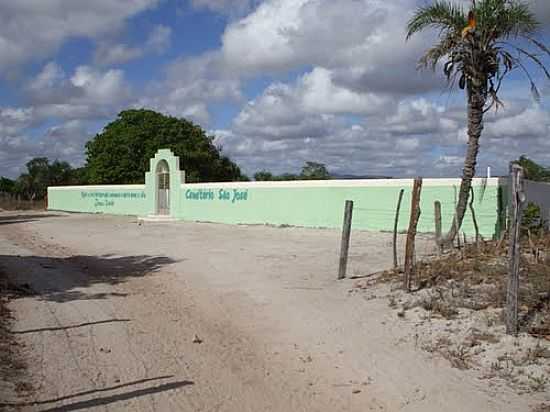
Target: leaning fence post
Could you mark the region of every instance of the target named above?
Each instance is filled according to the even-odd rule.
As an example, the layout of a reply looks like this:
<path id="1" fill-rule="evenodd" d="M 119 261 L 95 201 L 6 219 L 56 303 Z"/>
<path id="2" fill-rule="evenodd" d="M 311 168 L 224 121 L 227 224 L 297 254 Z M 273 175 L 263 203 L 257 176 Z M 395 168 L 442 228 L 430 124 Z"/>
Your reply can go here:
<path id="1" fill-rule="evenodd" d="M 522 207 L 525 200 L 525 195 L 523 191 L 523 168 L 516 164 L 512 164 L 510 168 L 511 174 L 511 207 L 509 245 L 509 268 L 507 289 L 506 310 L 506 330 L 507 334 L 517 334 L 518 330 L 518 302 L 519 280 L 520 252 L 520 230 L 522 214 Z"/>
<path id="2" fill-rule="evenodd" d="M 340 257 L 339 262 L 339 266 L 338 279 L 342 279 L 346 277 L 346 273 L 348 257 L 351 231 L 352 216 L 353 210 L 353 201 L 347 200 L 346 199 L 341 243 Z"/>
<path id="3" fill-rule="evenodd" d="M 403 196 L 404 192 L 404 189 L 401 189 L 399 193 L 399 194 L 396 211 L 394 224 L 393 239 L 393 257 L 394 269 L 397 269 L 398 265 L 397 250 L 397 239 L 398 225 L 400 209 Z"/>
<path id="4" fill-rule="evenodd" d="M 435 236 L 436 242 L 438 249 L 438 253 L 442 254 L 441 253 L 443 249 L 442 240 L 442 224 L 441 209 L 441 205 L 440 201 L 435 201 L 434 204 L 435 227 Z"/>
<path id="5" fill-rule="evenodd" d="M 406 291 L 410 291 L 411 287 L 412 276 L 414 268 L 414 261 L 415 241 L 417 226 L 421 211 L 420 208 L 420 198 L 422 186 L 422 178 L 416 178 L 414 181 L 411 204 L 411 210 L 409 226 L 407 236 L 405 253 L 404 276 L 404 288 Z"/>

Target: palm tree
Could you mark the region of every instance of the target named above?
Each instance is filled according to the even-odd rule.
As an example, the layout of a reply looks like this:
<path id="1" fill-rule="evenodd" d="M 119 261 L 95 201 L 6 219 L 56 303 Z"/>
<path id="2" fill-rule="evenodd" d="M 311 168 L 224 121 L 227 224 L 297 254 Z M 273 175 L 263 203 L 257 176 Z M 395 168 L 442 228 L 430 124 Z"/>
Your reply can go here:
<path id="1" fill-rule="evenodd" d="M 524 61 L 529 60 L 541 69 L 550 80 L 550 74 L 544 65 L 542 56 L 550 57 L 550 49 L 537 39 L 539 24 L 527 4 L 519 0 L 486 0 L 472 1 L 472 5 L 467 15 L 462 6 L 446 0 L 438 0 L 429 5 L 418 8 L 408 23 L 406 39 L 426 29 L 436 29 L 439 37 L 438 42 L 423 55 L 419 62 L 419 68 L 430 68 L 434 70 L 443 62 L 442 69 L 451 87 L 458 83 L 459 88 L 465 90 L 467 99 L 468 132 L 468 140 L 459 197 L 452 226 L 444 239 L 440 239 L 441 244 L 449 244 L 453 241 L 461 226 L 467 206 L 472 180 L 474 176 L 479 148 L 479 140 L 482 133 L 484 114 L 492 108 L 498 109 L 502 104 L 499 98 L 499 91 L 502 83 L 508 74 L 515 70 L 521 70 L 527 77 L 531 85 L 531 90 L 536 99 L 540 99 L 540 95 Z"/>

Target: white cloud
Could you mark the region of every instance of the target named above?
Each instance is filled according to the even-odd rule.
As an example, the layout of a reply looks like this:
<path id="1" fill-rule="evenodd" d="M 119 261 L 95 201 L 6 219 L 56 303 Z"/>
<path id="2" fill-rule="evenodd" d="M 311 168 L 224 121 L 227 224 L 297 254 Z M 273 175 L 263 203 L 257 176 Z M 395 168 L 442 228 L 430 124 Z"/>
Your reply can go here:
<path id="1" fill-rule="evenodd" d="M 229 66 L 246 73 L 278 72 L 314 65 L 330 69 L 334 74 L 334 81 L 351 89 L 371 92 L 375 91 L 399 94 L 416 93 L 433 89 L 441 85 L 441 78 L 431 73 L 417 73 L 416 62 L 429 43 L 427 37 L 421 36 L 405 42 L 405 29 L 407 21 L 417 4 L 416 0 L 398 0 L 390 2 L 378 0 L 344 0 L 336 2 L 325 0 L 268 0 L 248 16 L 229 25 L 224 32 L 222 51 Z"/>
<path id="2" fill-rule="evenodd" d="M 394 103 L 393 99 L 383 96 L 365 93 L 355 93 L 347 89 L 334 85 L 331 79 L 331 74 L 327 69 L 315 68 L 310 72 L 305 74 L 292 85 L 277 83 L 271 85 L 258 97 L 246 104 L 234 121 L 234 130 L 238 135 L 253 136 L 267 141 L 297 139 L 316 139 L 332 135 L 345 124 L 345 119 L 337 116 L 341 114 L 356 115 L 381 115 L 386 112 L 392 112 Z"/>
<path id="3" fill-rule="evenodd" d="M 143 57 L 144 53 L 144 50 L 138 47 L 131 47 L 126 44 L 121 43 L 117 44 L 101 43 L 96 50 L 94 57 L 94 61 L 98 64 L 107 66 L 108 65 L 120 64 Z"/>
<path id="4" fill-rule="evenodd" d="M 362 114 L 379 113 L 382 107 L 390 110 L 389 106 L 393 103 L 392 99 L 381 94 L 365 93 L 358 93 L 346 88 L 334 84 L 332 73 L 327 69 L 316 67 L 309 73 L 303 76 L 301 80 L 300 90 L 298 91 L 301 95 L 302 104 L 307 111 L 324 113 L 341 113 Z"/>
<path id="5" fill-rule="evenodd" d="M 279 173 L 299 170 L 306 160 L 326 162 L 332 172 L 341 173 L 399 176 L 423 175 L 429 177 L 460 176 L 466 147 L 466 110 L 461 106 L 443 106 L 421 97 L 402 99 L 392 110 L 382 104 L 379 109 L 349 118 L 345 111 L 315 106 L 313 110 L 304 103 L 310 72 L 292 86 L 279 83 L 269 86 L 262 95 L 245 105 L 229 130 L 216 131 L 217 140 L 231 156 L 237 160 L 249 175 L 264 168 Z M 506 101 L 504 110 L 486 115 L 485 130 L 480 142 L 482 147 L 478 165 L 478 173 L 483 174 L 487 165 L 492 165 L 495 173 L 505 173 L 508 162 L 524 154 L 550 165 L 550 140 L 550 112 L 536 105 Z"/>
<path id="6" fill-rule="evenodd" d="M 223 60 L 218 52 L 207 52 L 200 56 L 180 59 L 168 66 L 165 78 L 160 82 L 153 85 L 135 105 L 151 108 L 178 117 L 188 117 L 204 125 L 209 121 L 208 103 L 228 101 L 240 101 L 242 97 L 240 80 L 226 69 Z"/>
<path id="7" fill-rule="evenodd" d="M 52 160 L 58 159 L 70 162 L 74 166 L 80 166 L 84 161 L 84 146 L 91 136 L 84 122 L 73 120 L 49 128 L 44 135 L 37 138 L 33 138 L 24 133 L 8 136 L 0 134 L 0 176 L 5 176 L 14 178 L 24 171 L 25 163 L 35 157 L 46 157 Z"/>
<path id="8" fill-rule="evenodd" d="M 70 76 L 54 62 L 50 62 L 29 82 L 25 92 L 27 107 L 0 107 L 0 175 L 16 176 L 22 169 L 27 161 L 36 156 L 46 156 L 52 160 L 58 158 L 77 165 L 82 163 L 84 158 L 84 145 L 91 135 L 89 129 L 90 125 L 96 129 L 95 120 L 105 120 L 113 116 L 130 102 L 132 95 L 121 70 L 107 70 L 103 71 L 87 66 L 78 66 Z M 55 126 L 51 126 L 41 135 L 36 136 L 36 127 L 43 126 L 47 122 L 54 122 Z"/>
<path id="9" fill-rule="evenodd" d="M 197 8 L 205 8 L 215 12 L 224 14 L 232 16 L 236 16 L 241 15 L 249 11 L 254 7 L 262 1 L 260 0 L 192 0 L 192 5 Z"/>
<path id="10" fill-rule="evenodd" d="M 132 95 L 130 88 L 125 79 L 123 71 L 114 69 L 101 71 L 88 66 L 78 66 L 70 77 L 54 62 L 48 62 L 35 78 L 31 79 L 26 90 L 27 101 L 34 111 L 34 115 L 40 117 L 59 117 L 69 119 L 103 117 L 117 110 L 129 102 Z"/>
<path id="11" fill-rule="evenodd" d="M 0 6 L 0 75 L 4 74 L 26 61 L 50 56 L 54 52 L 68 39 L 72 37 L 80 37 L 97 38 L 120 29 L 128 18 L 156 4 L 158 0 L 96 0 L 92 1 L 76 0 L 18 0 L 16 1 L 1 1 Z"/>
<path id="12" fill-rule="evenodd" d="M 163 52 L 169 47 L 171 42 L 172 30 L 170 27 L 163 25 L 157 25 L 151 32 L 146 42 L 146 49 L 159 53 Z"/>
<path id="13" fill-rule="evenodd" d="M 112 105 L 122 101 L 126 101 L 130 94 L 129 88 L 125 82 L 123 70 L 108 70 L 105 72 L 101 72 L 88 66 L 80 66 L 76 68 L 74 75 L 70 79 L 71 84 L 83 90 L 83 96 L 79 101 L 88 102 L 96 104 L 107 104 Z"/>
<path id="14" fill-rule="evenodd" d="M 20 131 L 33 125 L 34 121 L 34 113 L 32 108 L 13 108 L 9 107 L 1 108 L 0 106 L 0 136 L 16 136 Z"/>
<path id="15" fill-rule="evenodd" d="M 137 59 L 141 58 L 147 54 L 153 53 L 156 54 L 161 54 L 170 46 L 172 30 L 168 27 L 163 25 L 157 25 L 150 33 L 143 46 L 135 46 L 133 47 L 123 43 L 118 43 L 114 44 L 109 41 L 100 42 L 95 52 L 94 61 L 98 64 L 106 66 L 125 63 Z"/>

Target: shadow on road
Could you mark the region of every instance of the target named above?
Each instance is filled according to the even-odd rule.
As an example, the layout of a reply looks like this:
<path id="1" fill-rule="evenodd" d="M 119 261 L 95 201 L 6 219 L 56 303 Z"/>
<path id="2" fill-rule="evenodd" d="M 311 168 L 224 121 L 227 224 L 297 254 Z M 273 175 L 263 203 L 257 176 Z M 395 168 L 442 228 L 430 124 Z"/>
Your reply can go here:
<path id="1" fill-rule="evenodd" d="M 48 257 L 38 256 L 0 255 L 0 267 L 6 274 L 13 289 L 28 291 L 24 294 L 13 296 L 15 298 L 33 295 L 37 296 L 41 299 L 58 302 L 66 302 L 76 300 L 103 299 L 113 297 L 123 297 L 127 294 L 110 291 L 103 292 L 97 290 L 89 291 L 85 289 L 97 284 L 117 285 L 124 282 L 130 278 L 146 276 L 158 271 L 165 266 L 177 262 L 169 257 L 140 255 L 134 256 L 115 256 L 111 255 L 93 256 Z"/>
<path id="2" fill-rule="evenodd" d="M 4 225 L 22 223 L 31 222 L 45 218 L 62 217 L 62 215 L 50 213 L 30 213 L 20 212 L 22 213 L 10 214 L 5 215 L 0 213 L 0 225 Z"/>
<path id="3" fill-rule="evenodd" d="M 34 329 L 18 331 L 11 331 L 12 334 L 23 334 L 36 333 L 48 331 L 56 331 L 72 329 L 89 326 L 92 326 L 102 324 L 121 322 L 130 322 L 130 319 L 107 319 L 109 320 L 104 320 L 92 322 L 87 322 L 73 325 L 65 326 L 53 327 L 49 327 Z"/>
<path id="4" fill-rule="evenodd" d="M 104 406 L 115 402 L 133 399 L 139 397 L 176 389 L 186 386 L 194 385 L 194 381 L 184 380 L 182 381 L 170 382 L 151 387 L 133 390 L 128 392 L 115 394 L 103 397 L 98 397 L 87 400 L 79 401 L 70 404 L 43 409 L 42 412 L 51 411 L 72 411 L 99 406 Z M 73 394 L 45 400 L 37 401 L 5 403 L 0 403 L 0 408 L 19 408 L 33 406 L 46 405 L 84 396 L 120 389 L 149 382 L 173 378 L 173 375 L 168 375 L 138 380 L 109 387 L 78 392 Z"/>

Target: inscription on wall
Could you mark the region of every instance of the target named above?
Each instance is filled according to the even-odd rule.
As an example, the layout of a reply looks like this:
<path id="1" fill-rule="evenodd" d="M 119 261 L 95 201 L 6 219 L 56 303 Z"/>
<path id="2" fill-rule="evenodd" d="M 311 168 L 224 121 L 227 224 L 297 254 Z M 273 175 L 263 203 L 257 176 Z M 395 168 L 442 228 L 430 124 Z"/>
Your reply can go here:
<path id="1" fill-rule="evenodd" d="M 233 203 L 244 201 L 248 201 L 248 190 L 233 189 L 231 190 L 221 189 L 217 190 L 211 189 L 199 189 L 195 190 L 189 189 L 185 191 L 185 199 L 190 200 L 217 201 L 225 201 Z"/>
<path id="2" fill-rule="evenodd" d="M 144 191 L 138 192 L 110 192 L 88 191 L 89 192 L 81 191 L 81 198 L 86 199 L 92 199 L 94 202 L 94 207 L 113 207 L 115 204 L 115 200 L 119 199 L 132 200 L 145 199 L 146 195 Z"/>

